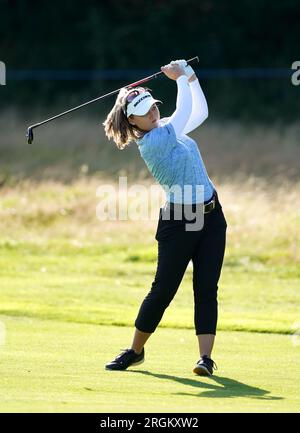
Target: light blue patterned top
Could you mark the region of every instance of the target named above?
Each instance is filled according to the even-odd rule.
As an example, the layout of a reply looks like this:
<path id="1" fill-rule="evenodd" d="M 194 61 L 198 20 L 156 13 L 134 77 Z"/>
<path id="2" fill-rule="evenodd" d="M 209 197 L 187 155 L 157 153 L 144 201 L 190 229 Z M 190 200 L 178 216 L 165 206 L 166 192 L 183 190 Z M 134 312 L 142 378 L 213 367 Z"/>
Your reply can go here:
<path id="1" fill-rule="evenodd" d="M 208 175 L 196 142 L 187 135 L 182 134 L 177 139 L 173 125 L 169 123 L 164 124 L 164 119 L 162 119 L 159 127 L 153 129 L 144 135 L 137 143 L 141 156 L 144 160 L 149 170 L 153 176 L 166 192 L 166 199 L 168 202 L 189 204 L 196 203 L 201 203 L 209 200 L 212 196 L 215 188 Z M 186 185 L 190 185 L 190 187 L 183 188 Z M 179 188 L 174 187 L 177 184 Z M 181 193 L 175 192 L 180 190 Z M 204 197 L 201 193 L 204 192 Z"/>

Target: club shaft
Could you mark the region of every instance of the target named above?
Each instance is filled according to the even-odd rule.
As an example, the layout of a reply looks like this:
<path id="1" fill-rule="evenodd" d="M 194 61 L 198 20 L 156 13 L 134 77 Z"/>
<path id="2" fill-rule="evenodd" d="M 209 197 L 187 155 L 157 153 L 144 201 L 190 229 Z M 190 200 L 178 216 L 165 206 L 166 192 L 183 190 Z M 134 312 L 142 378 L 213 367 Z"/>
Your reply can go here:
<path id="1" fill-rule="evenodd" d="M 164 73 L 161 71 L 142 79 L 138 81 L 122 87 L 118 89 L 101 96 L 94 99 L 86 102 L 66 111 L 63 112 L 43 121 L 30 126 L 29 127 L 28 129 L 33 129 L 44 124 L 66 115 L 77 110 L 82 108 L 83 107 L 96 102 L 106 97 L 111 96 L 117 93 L 124 87 L 129 88 L 134 87 L 158 77 L 159 75 Z M 199 62 L 199 60 L 198 56 L 195 57 L 188 60 L 187 59 L 187 63 Z"/>
<path id="2" fill-rule="evenodd" d="M 28 127 L 31 129 L 35 128 L 51 121 L 58 118 L 84 107 L 109 96 L 111 96 L 117 93 L 124 87 L 128 88 L 133 87 L 134 87 L 158 77 L 158 76 L 164 72 L 160 71 L 143 79 L 127 85 L 127 86 L 120 87 L 120 89 L 114 90 L 111 92 L 105 94 L 107 95 L 103 95 L 79 105 L 78 106 L 59 114 L 43 121 L 30 126 Z M 200 62 L 198 56 L 196 56 L 191 59 L 187 60 L 187 64 L 188 63 Z"/>

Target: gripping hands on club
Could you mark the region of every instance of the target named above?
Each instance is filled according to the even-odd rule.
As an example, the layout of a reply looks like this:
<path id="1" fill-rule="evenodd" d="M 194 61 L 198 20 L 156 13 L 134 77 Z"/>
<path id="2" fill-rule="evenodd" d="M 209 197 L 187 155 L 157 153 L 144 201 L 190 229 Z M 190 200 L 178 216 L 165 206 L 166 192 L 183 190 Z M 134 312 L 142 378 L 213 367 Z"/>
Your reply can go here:
<path id="1" fill-rule="evenodd" d="M 161 67 L 161 71 L 170 79 L 176 81 L 179 76 L 184 75 L 185 75 L 185 70 L 184 72 L 183 66 L 176 63 L 171 64 L 171 63 Z"/>
<path id="2" fill-rule="evenodd" d="M 186 60 L 182 59 L 183 60 L 176 60 L 171 62 L 171 64 L 178 64 L 182 67 L 184 71 L 186 76 L 188 77 L 189 81 L 193 81 L 192 80 L 197 77 L 196 76 L 194 71 L 192 67 L 188 64 Z"/>
<path id="3" fill-rule="evenodd" d="M 181 75 L 186 75 L 190 82 L 197 78 L 193 69 L 187 62 L 186 60 L 182 59 L 180 60 L 171 61 L 168 65 L 163 66 L 161 69 L 164 74 L 169 78 L 175 80 Z M 178 72 L 180 71 L 181 73 Z"/>

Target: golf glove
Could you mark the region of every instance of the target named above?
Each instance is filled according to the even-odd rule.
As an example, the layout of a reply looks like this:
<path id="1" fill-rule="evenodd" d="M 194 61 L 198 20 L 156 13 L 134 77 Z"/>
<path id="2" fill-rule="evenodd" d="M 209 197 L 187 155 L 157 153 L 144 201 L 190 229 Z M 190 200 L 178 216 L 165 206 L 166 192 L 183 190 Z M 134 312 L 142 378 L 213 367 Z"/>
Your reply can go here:
<path id="1" fill-rule="evenodd" d="M 193 69 L 190 65 L 187 64 L 186 60 L 174 60 L 176 61 L 171 61 L 170 64 L 174 64 L 175 63 L 181 66 L 183 69 L 185 73 L 185 74 L 188 78 L 188 79 L 195 73 Z"/>

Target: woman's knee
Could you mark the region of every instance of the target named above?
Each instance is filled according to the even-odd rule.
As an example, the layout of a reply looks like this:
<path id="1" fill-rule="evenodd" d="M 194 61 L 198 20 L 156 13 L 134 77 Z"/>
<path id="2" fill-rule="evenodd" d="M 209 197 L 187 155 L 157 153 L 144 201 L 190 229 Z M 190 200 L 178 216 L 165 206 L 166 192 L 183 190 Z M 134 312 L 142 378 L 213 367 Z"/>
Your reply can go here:
<path id="1" fill-rule="evenodd" d="M 172 289 L 167 290 L 165 287 L 163 291 L 161 288 L 155 287 L 150 290 L 145 299 L 146 302 L 149 302 L 154 303 L 162 307 L 166 308 L 170 303 L 173 299 L 176 293 L 176 290 Z"/>

